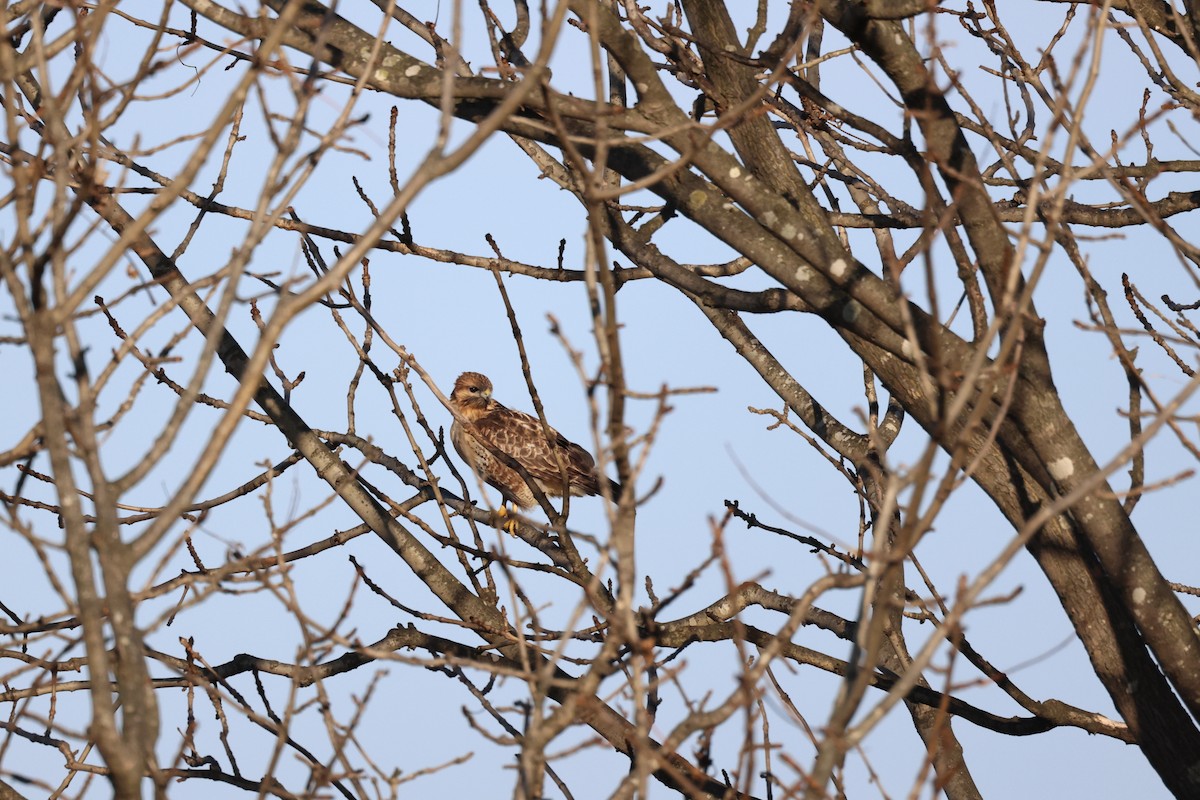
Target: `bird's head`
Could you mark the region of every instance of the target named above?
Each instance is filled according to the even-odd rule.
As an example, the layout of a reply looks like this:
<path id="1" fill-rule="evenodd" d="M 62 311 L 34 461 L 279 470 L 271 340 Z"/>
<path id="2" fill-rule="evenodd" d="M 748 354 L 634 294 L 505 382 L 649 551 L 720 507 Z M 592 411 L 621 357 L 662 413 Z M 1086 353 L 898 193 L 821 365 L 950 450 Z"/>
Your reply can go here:
<path id="1" fill-rule="evenodd" d="M 474 372 L 466 372 L 458 376 L 449 399 L 461 413 L 468 414 L 473 411 L 477 413 L 487 409 L 491 401 L 492 385 L 487 376 Z"/>

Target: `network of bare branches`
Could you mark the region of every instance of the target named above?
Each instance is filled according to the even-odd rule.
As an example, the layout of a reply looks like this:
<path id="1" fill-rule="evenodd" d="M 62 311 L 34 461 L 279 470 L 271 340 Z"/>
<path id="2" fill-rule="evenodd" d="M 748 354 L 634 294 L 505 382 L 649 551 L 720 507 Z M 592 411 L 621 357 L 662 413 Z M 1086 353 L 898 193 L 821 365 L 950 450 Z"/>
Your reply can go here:
<path id="1" fill-rule="evenodd" d="M 162 4 L 21 1 L 4 6 L 0 56 L 0 327 L 5 424 L 0 436 L 0 798 L 171 795 L 376 798 L 412 791 L 525 798 L 987 796 L 977 768 L 1000 743 L 1074 728 L 1071 748 L 1125 747 L 1157 792 L 1200 797 L 1200 641 L 1195 543 L 1161 533 L 1189 523 L 1197 440 L 1200 251 L 1196 241 L 1200 34 L 1196 5 L 1142 0 L 1055 2 L 575 0 L 460 3 L 181 0 Z M 601 471 L 626 489 L 599 499 L 549 497 L 512 458 L 493 453 L 529 481 L 538 506 L 514 518 L 449 446 L 451 378 L 487 370 L 503 403 L 534 412 L 550 442 L 571 417 Z M 1024 686 L 1015 639 L 1056 618 L 1077 659 L 1051 679 Z M 767 406 L 688 417 L 698 400 L 749 384 Z M 751 428 L 788 453 L 784 467 L 761 447 L 724 448 Z M 695 383 L 668 378 L 688 358 L 708 365 Z M 671 450 L 682 417 L 699 464 Z M 908 736 L 894 765 L 870 743 Z M 554 311 L 547 323 L 524 310 L 533 291 Z M 1002 613 L 1019 635 L 997 638 L 986 625 Z M 550 236 L 557 259 L 528 244 Z M 500 351 L 516 369 L 486 369 Z M 487 236 L 468 237 L 483 212 Z"/>

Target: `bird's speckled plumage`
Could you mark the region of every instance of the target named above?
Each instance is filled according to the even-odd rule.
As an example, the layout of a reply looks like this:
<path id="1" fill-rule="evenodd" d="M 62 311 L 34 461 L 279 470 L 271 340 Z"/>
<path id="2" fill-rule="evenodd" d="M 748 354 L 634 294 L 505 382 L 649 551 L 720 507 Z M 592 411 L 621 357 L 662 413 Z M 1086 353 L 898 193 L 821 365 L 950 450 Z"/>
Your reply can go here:
<path id="1" fill-rule="evenodd" d="M 570 441 L 553 429 L 550 441 L 537 417 L 505 407 L 491 397 L 492 385 L 487 376 L 474 372 L 465 372 L 456 380 L 450 399 L 452 406 L 469 424 L 465 424 L 456 418 L 451 428 L 451 440 L 459 454 L 483 480 L 501 492 L 505 500 L 523 508 L 536 506 L 535 494 L 521 474 L 496 455 L 501 453 L 519 464 L 544 495 L 558 497 L 564 495 L 564 482 L 557 455 L 561 455 L 567 474 L 567 487 L 572 496 L 600 494 L 602 477 L 598 474 L 593 457 L 581 446 Z M 610 497 L 615 501 L 623 491 L 619 483 L 609 480 Z"/>

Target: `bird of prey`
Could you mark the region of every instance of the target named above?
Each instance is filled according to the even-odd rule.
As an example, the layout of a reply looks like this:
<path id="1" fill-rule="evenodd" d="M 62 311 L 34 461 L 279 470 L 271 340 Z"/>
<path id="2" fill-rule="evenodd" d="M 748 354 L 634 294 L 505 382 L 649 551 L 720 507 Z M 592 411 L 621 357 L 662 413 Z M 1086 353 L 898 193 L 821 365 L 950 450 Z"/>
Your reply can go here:
<path id="1" fill-rule="evenodd" d="M 449 400 L 457 414 L 451 428 L 451 439 L 458 453 L 481 479 L 502 493 L 504 500 L 522 508 L 530 508 L 538 504 L 531 483 L 546 496 L 562 497 L 566 488 L 572 496 L 601 494 L 601 481 L 607 481 L 610 499 L 615 503 L 622 494 L 622 486 L 598 473 L 593 457 L 584 448 L 551 429 L 549 438 L 538 418 L 506 407 L 492 398 L 492 383 L 485 375 L 475 372 L 466 372 L 458 376 Z M 560 458 L 566 473 L 565 483 Z"/>

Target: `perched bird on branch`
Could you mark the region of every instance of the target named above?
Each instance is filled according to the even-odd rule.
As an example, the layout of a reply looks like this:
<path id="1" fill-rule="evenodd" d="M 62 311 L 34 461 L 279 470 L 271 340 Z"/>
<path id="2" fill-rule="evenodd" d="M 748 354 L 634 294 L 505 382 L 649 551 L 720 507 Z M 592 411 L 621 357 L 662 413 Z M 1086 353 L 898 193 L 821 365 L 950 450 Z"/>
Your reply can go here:
<path id="1" fill-rule="evenodd" d="M 602 494 L 601 481 L 606 481 L 610 499 L 615 503 L 622 494 L 622 485 L 603 476 L 597 471 L 594 459 L 584 448 L 551 429 L 549 437 L 538 418 L 506 407 L 492 398 L 492 383 L 486 376 L 475 372 L 465 372 L 458 377 L 450 397 L 451 404 L 462 420 L 456 418 L 451 427 L 451 439 L 458 453 L 481 479 L 502 493 L 504 500 L 522 508 L 532 508 L 538 503 L 532 485 L 546 496 L 561 497 L 568 491 L 573 496 Z M 501 515 L 508 513 L 502 506 Z"/>

